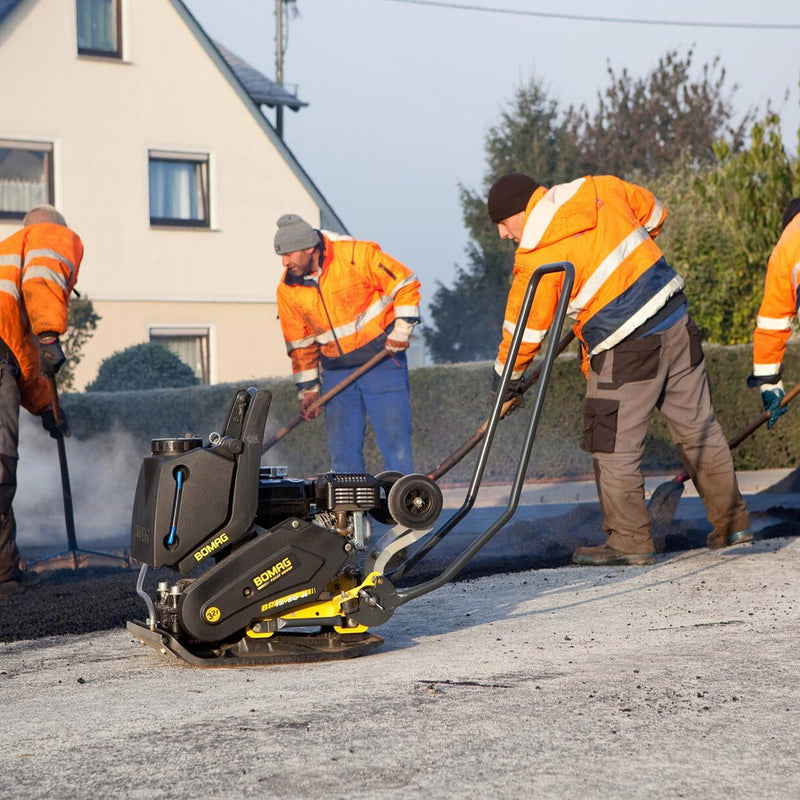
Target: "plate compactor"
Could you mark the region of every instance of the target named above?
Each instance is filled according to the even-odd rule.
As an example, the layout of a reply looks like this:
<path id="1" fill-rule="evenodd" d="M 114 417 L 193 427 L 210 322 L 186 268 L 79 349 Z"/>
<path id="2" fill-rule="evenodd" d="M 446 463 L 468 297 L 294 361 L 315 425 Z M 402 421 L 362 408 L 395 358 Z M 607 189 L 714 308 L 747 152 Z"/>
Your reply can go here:
<path id="1" fill-rule="evenodd" d="M 261 467 L 261 447 L 272 394 L 252 388 L 237 391 L 223 429 L 204 440 L 194 436 L 153 440 L 151 450 L 141 466 L 132 514 L 131 557 L 142 564 L 136 588 L 148 608 L 147 621 L 128 621 L 128 631 L 140 642 L 198 667 L 214 667 L 344 659 L 364 654 L 384 641 L 369 630 L 387 621 L 397 607 L 448 582 L 505 524 L 516 510 L 556 350 L 557 338 L 550 336 L 506 510 L 436 577 L 415 585 L 399 587 L 397 582 L 460 522 L 474 505 L 531 304 L 541 276 L 561 271 L 561 295 L 552 329 L 561 330 L 573 280 L 573 266 L 567 262 L 538 268 L 529 282 L 506 364 L 464 505 L 437 530 L 433 527 L 443 507 L 442 492 L 429 476 L 388 472 L 375 475 L 325 473 L 313 479 L 288 478 L 284 467 Z M 149 567 L 174 571 L 182 577 L 160 582 L 153 598 L 143 588 Z M 376 544 L 370 542 L 371 519 L 392 527 Z"/>

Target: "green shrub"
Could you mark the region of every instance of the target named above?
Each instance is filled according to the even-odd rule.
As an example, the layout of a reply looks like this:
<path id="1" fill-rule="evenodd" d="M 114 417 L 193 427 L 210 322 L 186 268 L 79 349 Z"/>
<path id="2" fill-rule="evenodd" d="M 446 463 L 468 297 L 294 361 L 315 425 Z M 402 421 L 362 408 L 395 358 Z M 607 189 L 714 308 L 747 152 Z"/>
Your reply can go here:
<path id="1" fill-rule="evenodd" d="M 149 439 L 195 434 L 207 439 L 208 433 L 221 430 L 237 389 L 252 385 L 273 393 L 264 438 L 268 439 L 298 415 L 296 392 L 290 377 L 229 384 L 145 391 L 68 394 L 63 398 L 74 437 L 85 440 L 98 433 L 125 431 L 134 436 L 139 450 L 130 456 L 136 459 L 149 452 Z M 414 426 L 412 445 L 416 472 L 430 473 L 476 431 L 489 414 L 492 362 L 431 366 L 411 370 L 410 379 Z M 591 456 L 580 449 L 585 381 L 576 355 L 564 355 L 555 362 L 526 476 L 529 481 L 592 476 Z M 707 368 L 716 413 L 727 436 L 731 437 L 763 412 L 758 392 L 744 386 L 752 365 L 752 346 L 705 346 Z M 800 399 L 771 431 L 762 427 L 734 450 L 737 469 L 796 467 L 800 462 Z M 262 464 L 287 466 L 291 477 L 310 477 L 329 469 L 323 416 L 295 428 L 263 456 Z M 507 481 L 514 476 L 533 401 L 533 388 L 526 396 L 526 406 L 501 421 L 486 465 L 485 483 Z M 663 416 L 656 411 L 645 448 L 644 467 L 647 472 L 676 473 L 683 469 Z M 479 450 L 479 445 L 439 481 L 444 485 L 470 481 Z M 790 344 L 783 364 L 787 391 L 800 376 L 800 346 Z M 365 447 L 366 468 L 374 474 L 383 468 L 372 430 L 368 425 Z"/>
<path id="2" fill-rule="evenodd" d="M 96 379 L 85 388 L 87 392 L 107 391 L 111 392 L 185 387 L 197 385 L 198 380 L 192 369 L 175 354 L 159 343 L 150 343 L 136 344 L 113 354 L 101 363 Z"/>

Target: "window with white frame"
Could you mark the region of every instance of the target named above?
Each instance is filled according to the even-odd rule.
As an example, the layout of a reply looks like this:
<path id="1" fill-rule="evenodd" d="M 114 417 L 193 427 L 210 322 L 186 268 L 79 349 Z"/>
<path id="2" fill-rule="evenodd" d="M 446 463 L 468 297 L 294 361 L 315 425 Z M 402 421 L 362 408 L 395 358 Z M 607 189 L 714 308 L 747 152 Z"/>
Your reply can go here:
<path id="1" fill-rule="evenodd" d="M 29 209 L 44 204 L 54 204 L 52 157 L 53 153 L 52 144 L 3 139 L 0 138 L 0 218 L 23 218 Z"/>
<path id="2" fill-rule="evenodd" d="M 209 327 L 192 327 L 167 326 L 163 327 L 151 327 L 149 333 L 150 341 L 160 344 L 176 354 L 181 360 L 192 368 L 199 381 L 205 385 L 210 384 L 209 331 Z"/>
<path id="3" fill-rule="evenodd" d="M 121 0 L 76 0 L 78 52 L 84 55 L 95 55 L 113 58 L 121 58 L 122 54 L 121 41 Z"/>
<path id="4" fill-rule="evenodd" d="M 150 225 L 209 227 L 209 155 L 195 154 L 186 154 L 150 150 L 149 155 L 149 203 Z"/>

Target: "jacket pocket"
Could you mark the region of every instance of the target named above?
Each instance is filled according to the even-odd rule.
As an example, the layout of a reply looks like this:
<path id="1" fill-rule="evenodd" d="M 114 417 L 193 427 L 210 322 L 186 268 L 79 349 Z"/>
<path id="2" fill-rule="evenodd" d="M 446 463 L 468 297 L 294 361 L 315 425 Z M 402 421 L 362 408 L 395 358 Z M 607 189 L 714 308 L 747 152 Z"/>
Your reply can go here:
<path id="1" fill-rule="evenodd" d="M 613 348 L 612 381 L 617 384 L 649 380 L 655 378 L 658 372 L 661 344 L 660 336 L 652 335 L 639 339 L 625 341 Z"/>
<path id="2" fill-rule="evenodd" d="M 617 428 L 619 401 L 605 398 L 586 398 L 584 402 L 584 431 L 581 449 L 591 453 L 614 453 Z"/>
<path id="3" fill-rule="evenodd" d="M 593 372 L 599 376 L 601 374 L 603 366 L 605 362 L 606 356 L 608 351 L 604 351 L 591 357 L 589 361 L 590 367 Z"/>
<path id="4" fill-rule="evenodd" d="M 690 360 L 690 364 L 693 368 L 703 362 L 704 356 L 702 345 L 702 339 L 699 330 L 693 321 L 689 320 L 687 323 L 687 332 L 689 336 Z"/>

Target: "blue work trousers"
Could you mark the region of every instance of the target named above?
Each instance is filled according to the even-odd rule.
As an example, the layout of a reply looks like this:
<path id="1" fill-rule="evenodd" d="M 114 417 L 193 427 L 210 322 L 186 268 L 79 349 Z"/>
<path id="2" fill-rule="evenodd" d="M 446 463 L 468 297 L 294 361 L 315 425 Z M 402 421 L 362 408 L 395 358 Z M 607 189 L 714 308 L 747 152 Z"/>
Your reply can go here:
<path id="1" fill-rule="evenodd" d="M 413 472 L 411 446 L 412 424 L 408 375 L 405 353 L 389 355 L 325 404 L 325 424 L 332 471 L 339 473 L 365 473 L 363 446 L 367 415 L 375 432 L 377 444 L 382 454 L 385 470 L 396 470 L 404 474 Z M 326 393 L 357 369 L 352 368 L 325 370 L 322 376 L 322 393 Z"/>

